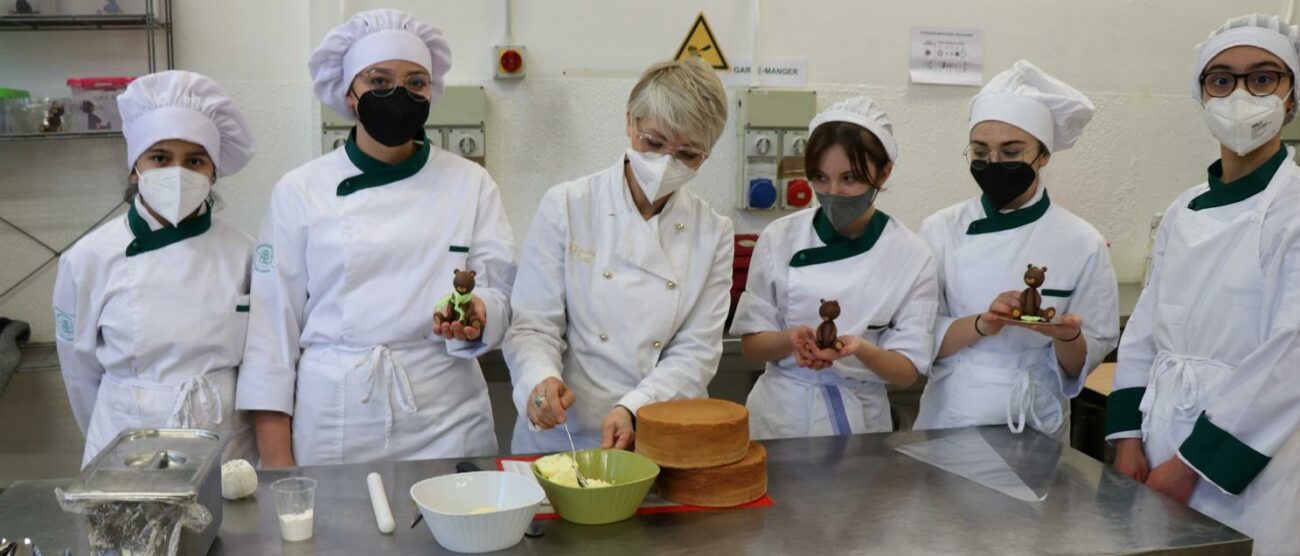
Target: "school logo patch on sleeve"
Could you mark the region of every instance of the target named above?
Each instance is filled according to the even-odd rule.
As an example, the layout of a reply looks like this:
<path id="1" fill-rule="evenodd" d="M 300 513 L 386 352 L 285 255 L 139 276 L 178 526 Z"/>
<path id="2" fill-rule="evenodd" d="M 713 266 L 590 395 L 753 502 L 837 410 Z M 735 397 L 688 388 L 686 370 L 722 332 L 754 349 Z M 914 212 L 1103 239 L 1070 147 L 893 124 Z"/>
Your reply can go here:
<path id="1" fill-rule="evenodd" d="M 256 247 L 254 257 L 254 267 L 255 271 L 263 273 L 270 272 L 274 265 L 274 250 L 272 246 L 268 244 L 261 244 Z"/>
<path id="2" fill-rule="evenodd" d="M 70 342 L 74 340 L 75 332 L 74 315 L 55 308 L 56 316 L 56 332 L 59 339 Z"/>

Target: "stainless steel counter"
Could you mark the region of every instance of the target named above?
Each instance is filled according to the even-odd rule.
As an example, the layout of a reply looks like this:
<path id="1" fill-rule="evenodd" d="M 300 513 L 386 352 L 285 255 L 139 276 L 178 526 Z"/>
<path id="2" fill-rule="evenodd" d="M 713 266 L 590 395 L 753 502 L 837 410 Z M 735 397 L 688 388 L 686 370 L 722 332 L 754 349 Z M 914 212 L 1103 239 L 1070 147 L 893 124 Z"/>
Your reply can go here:
<path id="1" fill-rule="evenodd" d="M 817 554 L 856 552 L 892 554 L 974 553 L 1019 554 L 1091 554 L 1110 553 L 1249 554 L 1252 543 L 1247 537 L 1119 475 L 1094 460 L 1036 433 L 1012 435 L 1003 427 L 979 428 L 979 432 L 1026 482 L 1047 489 L 1044 502 L 1023 502 L 902 455 L 894 447 L 955 432 L 936 431 L 768 441 L 770 492 L 777 505 L 768 508 L 643 516 L 607 526 L 582 526 L 559 521 L 546 522 L 543 538 L 527 539 L 508 553 L 794 553 Z M 415 511 L 407 493 L 414 481 L 454 471 L 455 459 L 304 468 L 260 473 L 261 486 L 253 499 L 225 504 L 223 525 L 212 554 L 406 554 L 443 553 L 426 527 L 406 528 Z M 18 483 L 0 495 L 0 536 L 32 536 L 47 553 L 69 546 L 84 551 L 86 546 L 79 520 L 58 510 L 51 489 L 69 480 Z M 265 486 L 288 475 L 311 476 L 319 481 L 314 540 L 301 543 L 282 543 L 272 499 Z M 399 526 L 393 535 L 378 534 L 370 508 L 364 479 L 371 470 L 382 474 Z M 485 469 L 495 465 L 492 459 L 475 460 Z"/>
<path id="2" fill-rule="evenodd" d="M 53 344 L 27 345 L 23 350 L 23 362 L 17 376 L 0 404 L 0 437 L 5 439 L 5 451 L 0 458 L 0 490 L 17 480 L 57 477 L 73 473 L 79 468 L 84 438 L 71 415 Z M 740 339 L 727 337 L 723 343 L 723 353 L 718 370 L 709 385 L 709 396 L 744 403 L 754 383 L 764 370 L 764 364 L 746 361 L 740 354 Z M 491 351 L 480 358 L 492 404 L 496 436 L 503 451 L 509 447 L 517 415 L 511 396 L 510 376 L 500 351 Z M 919 399 L 925 382 L 923 378 L 907 388 L 888 387 L 895 423 L 902 430 L 909 429 L 919 409 Z M 1121 315 L 1127 315 L 1135 304 L 1140 289 L 1137 284 L 1119 284 Z M 40 431 L 29 430 L 23 423 L 42 422 Z M 1091 439 L 1089 446 L 1100 446 L 1104 444 L 1099 437 Z M 1087 430 L 1101 430 L 1099 426 Z"/>

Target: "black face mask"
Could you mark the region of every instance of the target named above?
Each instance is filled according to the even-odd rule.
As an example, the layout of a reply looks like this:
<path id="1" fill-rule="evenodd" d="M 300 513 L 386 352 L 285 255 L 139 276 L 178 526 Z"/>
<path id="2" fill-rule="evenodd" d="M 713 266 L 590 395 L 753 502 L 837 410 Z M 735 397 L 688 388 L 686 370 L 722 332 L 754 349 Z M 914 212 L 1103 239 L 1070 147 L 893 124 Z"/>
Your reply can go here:
<path id="1" fill-rule="evenodd" d="M 1036 172 L 1030 163 L 1021 163 L 1015 169 L 1010 169 L 1002 163 L 991 162 L 981 169 L 976 169 L 975 164 L 971 165 L 970 172 L 981 189 L 994 207 L 1001 209 L 1028 190 L 1036 178 Z"/>
<path id="2" fill-rule="evenodd" d="M 373 90 L 358 97 L 357 114 L 367 133 L 378 142 L 389 147 L 401 146 L 415 139 L 421 131 L 430 112 L 431 104 L 430 100 L 418 100 L 404 87 L 399 86 L 386 96 L 377 96 Z"/>

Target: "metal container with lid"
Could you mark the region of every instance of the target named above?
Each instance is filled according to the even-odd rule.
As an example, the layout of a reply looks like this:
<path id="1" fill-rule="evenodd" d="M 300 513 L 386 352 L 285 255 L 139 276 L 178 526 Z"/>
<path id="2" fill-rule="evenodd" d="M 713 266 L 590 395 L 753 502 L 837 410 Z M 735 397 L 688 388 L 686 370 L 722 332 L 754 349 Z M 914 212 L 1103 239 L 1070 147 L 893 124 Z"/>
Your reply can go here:
<path id="1" fill-rule="evenodd" d="M 162 544 L 165 552 L 175 553 L 169 547 L 179 547 L 179 553 L 201 555 L 208 551 L 221 525 L 222 507 L 220 476 L 221 439 L 215 432 L 195 429 L 130 429 L 121 433 L 83 470 L 81 476 L 60 495 L 64 506 L 86 516 L 89 541 L 93 551 L 120 553 L 144 551 L 152 554 Z M 182 523 L 196 511 L 195 504 L 200 505 L 211 515 L 211 520 L 198 534 L 182 527 Z"/>

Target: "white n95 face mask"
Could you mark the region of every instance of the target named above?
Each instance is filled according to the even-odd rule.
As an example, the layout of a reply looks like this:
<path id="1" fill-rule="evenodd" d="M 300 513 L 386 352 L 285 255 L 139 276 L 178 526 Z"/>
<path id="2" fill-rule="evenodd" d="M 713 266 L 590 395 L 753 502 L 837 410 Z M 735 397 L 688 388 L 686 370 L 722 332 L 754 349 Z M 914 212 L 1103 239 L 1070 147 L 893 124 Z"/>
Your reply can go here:
<path id="1" fill-rule="evenodd" d="M 177 166 L 146 170 L 138 173 L 139 179 L 138 188 L 145 201 L 151 209 L 174 226 L 192 213 L 209 197 L 212 180 L 205 175 L 181 167 Z"/>
<path id="2" fill-rule="evenodd" d="M 673 156 L 660 153 L 638 151 L 630 147 L 627 151 L 627 157 L 631 165 L 633 174 L 642 190 L 652 203 L 678 191 L 696 176 L 696 171 L 690 168 Z"/>
<path id="3" fill-rule="evenodd" d="M 1204 104 L 1203 116 L 1211 132 L 1218 141 L 1240 156 L 1244 156 L 1258 148 L 1278 134 L 1283 125 L 1286 114 L 1283 99 L 1273 94 L 1260 97 L 1255 96 L 1243 89 L 1238 89 L 1226 97 L 1212 98 Z"/>

